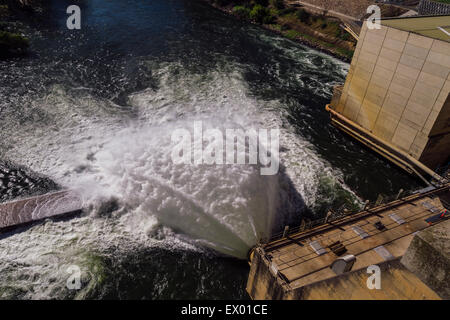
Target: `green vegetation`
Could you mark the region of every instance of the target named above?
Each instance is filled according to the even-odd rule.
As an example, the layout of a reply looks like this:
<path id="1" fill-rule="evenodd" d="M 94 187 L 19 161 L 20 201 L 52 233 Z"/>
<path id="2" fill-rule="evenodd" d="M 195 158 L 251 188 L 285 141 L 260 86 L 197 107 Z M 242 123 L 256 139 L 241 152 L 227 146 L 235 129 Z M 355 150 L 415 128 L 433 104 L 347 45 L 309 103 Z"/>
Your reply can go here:
<path id="1" fill-rule="evenodd" d="M 446 4 L 450 4 L 450 0 L 433 0 L 433 1 L 442 3 Z"/>
<path id="2" fill-rule="evenodd" d="M 27 52 L 29 45 L 29 40 L 25 37 L 21 35 L 18 29 L 18 24 L 11 20 L 11 12 L 7 4 L 9 2 L 6 0 L 0 0 L 0 58 L 7 58 L 15 56 L 22 55 Z"/>
<path id="3" fill-rule="evenodd" d="M 221 6 L 225 6 L 230 4 L 231 3 L 233 2 L 230 0 L 214 0 L 213 2 L 217 5 Z"/>
<path id="4" fill-rule="evenodd" d="M 283 9 L 285 8 L 284 3 L 284 1 L 282 0 L 270 0 L 270 5 L 274 8 L 278 10 Z"/>
<path id="5" fill-rule="evenodd" d="M 295 30 L 287 30 L 287 33 L 286 31 L 285 36 L 289 38 L 290 39 L 295 39 L 299 37 L 305 36 L 305 35 Z"/>
<path id="6" fill-rule="evenodd" d="M 245 1 L 237 1 L 242 4 L 234 6 L 232 12 L 238 17 L 242 19 L 249 19 L 255 22 L 262 24 L 273 24 L 276 20 L 275 16 L 272 13 L 272 8 L 268 8 L 268 0 L 256 0 L 253 2 L 249 2 L 245 3 Z M 218 0 L 221 1 L 228 1 L 226 0 Z"/>
<path id="7" fill-rule="evenodd" d="M 340 23 L 337 19 L 329 18 L 325 16 L 321 15 L 319 16 L 313 15 L 306 11 L 302 9 L 280 16 L 279 20 L 283 20 L 289 24 L 300 27 L 302 26 L 313 30 L 318 31 L 323 34 L 337 39 L 354 43 L 355 41 L 350 34 L 345 31 L 340 27 Z"/>
<path id="8" fill-rule="evenodd" d="M 326 16 L 326 12 L 320 15 L 313 14 L 303 8 L 298 8 L 290 6 L 286 6 L 284 0 L 209 0 L 216 5 L 233 14 L 237 17 L 244 20 L 250 20 L 256 23 L 265 25 L 267 28 L 280 33 L 293 40 L 298 40 L 306 43 L 314 47 L 325 50 L 347 60 L 351 60 L 356 42 L 355 39 L 340 27 L 340 23 L 339 19 Z"/>
<path id="9" fill-rule="evenodd" d="M 335 178 L 325 175 L 321 175 L 319 178 L 318 192 L 318 196 L 315 211 L 324 216 L 330 209 L 341 214 L 345 212 L 351 212 L 355 213 L 361 210 L 361 204 L 357 198 L 350 192 L 342 187 Z"/>
<path id="10" fill-rule="evenodd" d="M 256 4 L 252 9 L 250 12 L 250 19 L 258 23 L 269 24 L 274 23 L 275 19 L 271 14 L 269 9 L 259 4 Z"/>
<path id="11" fill-rule="evenodd" d="M 310 21 L 311 14 L 305 10 L 303 9 L 301 9 L 296 12 L 296 17 L 302 22 L 308 24 Z"/>
<path id="12" fill-rule="evenodd" d="M 243 19 L 249 19 L 250 17 L 250 11 L 252 11 L 248 8 L 243 6 L 235 6 L 233 9 L 234 14 L 240 18 Z"/>
<path id="13" fill-rule="evenodd" d="M 348 57 L 352 57 L 354 52 L 354 51 L 342 48 L 336 48 L 336 51 L 342 55 Z"/>
<path id="14" fill-rule="evenodd" d="M 269 3 L 269 0 L 254 0 L 254 2 L 256 5 L 260 5 L 264 7 L 267 7 Z"/>
<path id="15" fill-rule="evenodd" d="M 294 13 L 298 10 L 293 7 L 289 7 L 287 8 L 286 8 L 279 10 L 279 15 L 282 16 L 283 16 Z"/>
<path id="16" fill-rule="evenodd" d="M 9 14 L 9 10 L 7 5 L 5 4 L 1 4 L 1 1 L 0 4 L 0 19 L 7 16 Z"/>
<path id="17" fill-rule="evenodd" d="M 16 33 L 12 33 L 7 31 L 0 31 L 0 54 L 7 56 L 21 54 L 25 53 L 29 46 L 29 40 L 21 35 Z"/>

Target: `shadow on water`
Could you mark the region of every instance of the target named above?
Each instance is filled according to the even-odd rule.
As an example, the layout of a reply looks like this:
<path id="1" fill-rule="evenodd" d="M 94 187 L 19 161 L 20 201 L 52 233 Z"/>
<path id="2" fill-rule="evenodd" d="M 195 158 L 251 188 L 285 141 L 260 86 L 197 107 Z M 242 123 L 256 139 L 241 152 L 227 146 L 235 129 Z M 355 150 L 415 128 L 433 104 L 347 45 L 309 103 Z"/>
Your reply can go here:
<path id="1" fill-rule="evenodd" d="M 307 207 L 301 194 L 298 192 L 289 176 L 286 173 L 286 168 L 281 164 L 278 175 L 279 193 L 279 206 L 277 209 L 272 228 L 272 233 L 278 233 L 282 231 L 285 226 L 299 226 L 302 218 L 312 218 L 314 215 L 313 210 Z"/>
<path id="2" fill-rule="evenodd" d="M 84 290 L 76 294 L 84 299 L 150 299 L 154 300 L 175 299 L 193 300 L 198 299 L 249 299 L 245 290 L 248 272 L 248 265 L 246 261 L 218 256 L 214 253 L 206 251 L 200 252 L 185 250 L 168 250 L 161 248 L 143 248 L 132 252 L 124 253 L 112 247 L 106 252 L 99 253 L 91 252 L 87 263 L 91 271 L 83 286 Z M 67 298 L 75 298 L 73 289 Z M 89 281 L 93 285 L 88 285 Z"/>

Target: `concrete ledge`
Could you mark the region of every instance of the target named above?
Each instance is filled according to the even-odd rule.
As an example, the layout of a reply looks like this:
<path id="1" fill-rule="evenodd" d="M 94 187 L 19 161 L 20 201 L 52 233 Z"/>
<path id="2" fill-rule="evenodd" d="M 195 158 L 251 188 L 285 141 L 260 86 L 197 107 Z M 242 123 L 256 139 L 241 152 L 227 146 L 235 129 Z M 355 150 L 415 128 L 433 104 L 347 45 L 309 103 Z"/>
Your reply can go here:
<path id="1" fill-rule="evenodd" d="M 297 299 L 314 300 L 415 300 L 439 300 L 439 296 L 411 272 L 404 267 L 398 259 L 388 261 L 378 264 L 381 272 L 381 290 L 367 288 L 367 279 L 371 275 L 367 273 L 367 268 L 357 270 L 300 288 L 295 291 Z"/>
<path id="2" fill-rule="evenodd" d="M 54 217 L 81 211 L 82 209 L 82 200 L 80 196 L 74 192 L 67 190 L 63 190 L 29 198 L 17 200 L 0 204 L 0 231 L 16 226 L 44 219 L 50 217 Z"/>
<path id="3" fill-rule="evenodd" d="M 401 261 L 402 264 L 412 272 L 439 295 L 442 299 L 450 299 L 450 219 L 424 230 L 416 234 Z"/>
<path id="4" fill-rule="evenodd" d="M 256 248 L 253 257 L 246 289 L 250 296 L 254 300 L 274 300 L 293 299 L 290 295 L 291 291 L 292 291 L 288 284 L 280 278 L 280 275 L 276 265 L 273 264 L 265 255 L 264 251 L 260 248 Z"/>

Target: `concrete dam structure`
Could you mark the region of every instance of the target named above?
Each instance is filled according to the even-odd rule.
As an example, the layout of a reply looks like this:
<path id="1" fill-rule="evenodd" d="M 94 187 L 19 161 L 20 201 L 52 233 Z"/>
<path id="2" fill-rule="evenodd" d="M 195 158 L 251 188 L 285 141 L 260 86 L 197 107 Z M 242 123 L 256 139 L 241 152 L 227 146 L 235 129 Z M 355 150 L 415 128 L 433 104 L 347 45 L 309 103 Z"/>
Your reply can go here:
<path id="1" fill-rule="evenodd" d="M 383 20 L 381 30 L 371 30 L 352 21 L 342 22 L 359 42 L 344 86 L 348 64 L 246 23 L 242 23 L 195 1 L 155 1 L 133 1 L 83 2 L 83 26 L 74 39 L 45 25 L 35 30 L 32 48 L 40 49 L 28 61 L 1 64 L 3 76 L 0 104 L 2 110 L 0 147 L 21 168 L 49 176 L 54 183 L 12 174 L 0 175 L 5 202 L 0 204 L 0 298 L 15 299 L 203 299 L 403 299 L 449 299 L 450 176 L 442 177 L 433 170 L 445 166 L 449 158 L 449 16 Z M 202 120 L 207 128 L 252 128 L 260 125 L 281 128 L 279 174 L 262 179 L 259 166 L 219 167 L 173 163 L 172 132 Z M 386 192 L 388 198 L 400 188 L 414 189 L 408 176 L 367 153 L 331 125 L 323 108 L 337 82 L 332 100 L 327 109 L 335 126 L 430 185 L 404 197 L 400 190 L 395 200 L 381 205 L 383 198 L 359 211 L 361 200 Z M 341 7 L 350 17 L 337 13 L 341 18 L 363 17 L 368 0 L 351 3 L 344 0 L 309 0 L 312 4 L 333 3 L 331 10 Z M 79 292 L 67 285 L 68 266 L 82 266 Z M 367 281 L 374 266 L 381 271 L 381 288 L 368 286 Z M 69 189 L 36 196 L 28 195 L 56 189 L 59 185 L 80 191 L 84 198 Z M 21 7 L 34 7 L 39 0 L 9 0 Z M 66 10 L 59 10 L 58 22 L 65 29 Z M 249 249 L 250 272 L 243 261 Z M 340 28 L 337 19 L 331 19 L 331 29 Z M 269 232 L 285 227 L 284 232 L 277 235 Z"/>
<path id="2" fill-rule="evenodd" d="M 335 87 L 332 101 L 325 107 L 330 114 L 332 123 L 341 130 L 400 167 L 419 177 L 430 186 L 403 198 L 369 208 L 368 203 L 361 212 L 330 220 L 326 217 L 312 226 L 303 224 L 289 232 L 288 226 L 280 238 L 273 239 L 254 248 L 250 255 L 251 268 L 246 290 L 252 299 L 339 299 L 449 299 L 450 267 L 449 247 L 450 223 L 449 219 L 450 197 L 450 185 L 447 179 L 435 173 L 436 169 L 447 165 L 450 157 L 450 16 L 382 19 L 380 29 L 369 29 L 367 21 L 363 24 L 354 56 L 344 85 Z M 369 287 L 369 270 L 378 269 L 382 278 L 379 288 Z"/>
<path id="3" fill-rule="evenodd" d="M 252 299 L 283 299 L 294 300 L 301 299 L 312 300 L 335 299 L 374 299 L 428 299 L 437 300 L 450 298 L 448 284 L 450 280 L 449 238 L 450 234 L 449 208 L 450 185 L 428 191 L 424 190 L 410 196 L 348 216 L 327 222 L 311 229 L 305 229 L 256 247 L 251 254 L 251 267 L 246 290 Z M 367 286 L 368 268 L 375 265 L 380 267 L 381 287 L 377 289 Z"/>
<path id="4" fill-rule="evenodd" d="M 435 16 L 386 19 L 381 19 L 381 29 L 369 29 L 366 22 L 364 23 L 347 78 L 343 87 L 336 87 L 331 103 L 328 107 L 334 124 L 387 158 L 410 172 L 433 175 L 429 170 L 424 169 L 421 164 L 433 170 L 448 163 L 450 152 L 450 41 L 449 31 L 450 16 Z"/>

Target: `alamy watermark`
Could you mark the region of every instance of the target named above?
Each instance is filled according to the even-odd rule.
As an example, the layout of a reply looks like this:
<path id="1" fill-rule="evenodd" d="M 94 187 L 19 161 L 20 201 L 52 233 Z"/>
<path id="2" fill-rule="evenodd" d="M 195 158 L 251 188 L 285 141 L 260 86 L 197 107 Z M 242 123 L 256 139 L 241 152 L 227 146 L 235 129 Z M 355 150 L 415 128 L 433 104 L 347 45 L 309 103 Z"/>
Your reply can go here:
<path id="1" fill-rule="evenodd" d="M 381 288 L 381 270 L 379 266 L 375 265 L 369 265 L 367 269 L 367 274 L 371 274 L 368 278 L 366 282 L 367 288 L 371 290 L 375 289 L 380 290 Z"/>
<path id="2" fill-rule="evenodd" d="M 81 10 L 79 6 L 75 5 L 71 5 L 67 8 L 66 13 L 70 15 L 66 21 L 66 25 L 69 30 L 72 30 L 77 29 L 77 30 L 81 29 Z"/>
<path id="3" fill-rule="evenodd" d="M 367 19 L 367 25 L 368 29 L 372 30 L 373 29 L 381 29 L 381 10 L 379 6 L 375 5 L 371 5 L 367 8 L 366 13 L 371 14 Z"/>
<path id="4" fill-rule="evenodd" d="M 81 289 L 81 270 L 79 266 L 75 265 L 70 265 L 66 270 L 66 272 L 70 275 L 66 281 L 66 287 L 70 290 L 77 290 Z"/>
<path id="5" fill-rule="evenodd" d="M 77 5 L 71 5 L 67 8 L 66 13 L 70 15 L 67 19 L 66 25 L 69 30 L 77 30 L 81 29 L 81 8 Z M 381 8 L 377 5 L 371 5 L 366 9 L 366 13 L 371 14 L 367 19 L 367 25 L 368 29 L 381 29 L 381 22 L 380 24 L 381 16 Z M 447 33 L 444 29 L 443 31 Z"/>
<path id="6" fill-rule="evenodd" d="M 172 134 L 171 139 L 173 147 L 171 156 L 174 164 L 203 165 L 246 164 L 255 165 L 259 164 L 261 166 L 260 171 L 260 175 L 274 175 L 278 173 L 279 167 L 279 129 L 249 129 L 244 131 L 243 129 L 225 129 L 225 135 L 220 129 L 214 128 L 204 130 L 202 121 L 194 121 L 192 132 L 184 128 L 175 130 Z"/>

